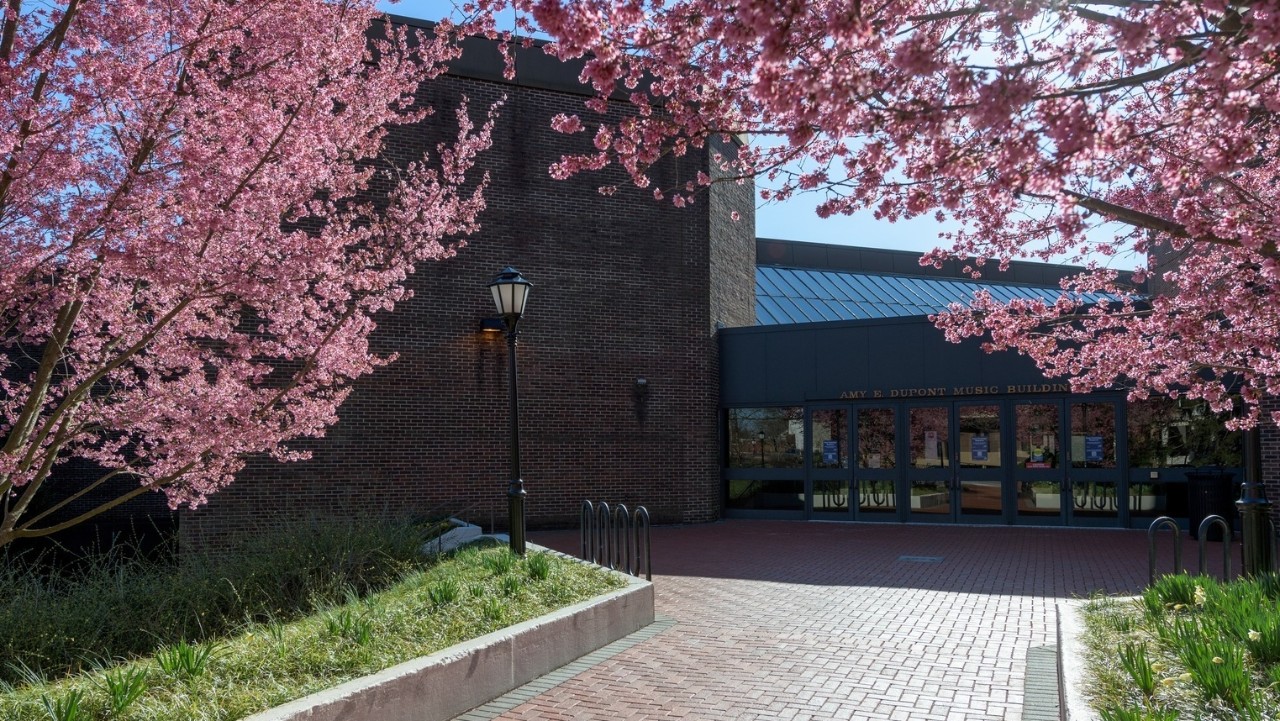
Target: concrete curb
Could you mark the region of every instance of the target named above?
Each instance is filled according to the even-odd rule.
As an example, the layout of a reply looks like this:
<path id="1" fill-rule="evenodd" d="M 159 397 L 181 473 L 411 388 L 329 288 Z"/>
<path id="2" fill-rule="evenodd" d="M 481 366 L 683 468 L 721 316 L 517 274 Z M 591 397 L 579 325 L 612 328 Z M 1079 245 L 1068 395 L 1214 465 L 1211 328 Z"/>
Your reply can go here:
<path id="1" fill-rule="evenodd" d="M 328 689 L 248 717 L 245 721 L 446 721 L 483 704 L 654 622 L 654 594 L 651 582 L 618 573 L 629 582 L 627 587 L 443 650 Z"/>
<path id="2" fill-rule="evenodd" d="M 1085 631 L 1080 609 L 1088 602 L 1084 600 L 1059 600 L 1056 605 L 1058 614 L 1059 682 L 1060 707 L 1063 721 L 1098 721 L 1099 717 L 1083 695 L 1085 667 L 1085 649 L 1081 638 Z"/>

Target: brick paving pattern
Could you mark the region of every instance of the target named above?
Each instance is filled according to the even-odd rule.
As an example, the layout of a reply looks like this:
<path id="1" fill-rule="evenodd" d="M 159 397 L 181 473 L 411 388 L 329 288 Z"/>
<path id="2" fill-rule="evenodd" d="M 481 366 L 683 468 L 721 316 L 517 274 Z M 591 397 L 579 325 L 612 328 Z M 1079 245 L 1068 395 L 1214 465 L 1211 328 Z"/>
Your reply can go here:
<path id="1" fill-rule="evenodd" d="M 727 521 L 715 524 L 652 529 L 658 613 L 675 621 L 669 628 L 535 694 L 493 718 L 538 721 L 643 719 L 736 720 L 918 719 L 946 721 L 1023 718 L 1029 651 L 1055 644 L 1054 600 L 1093 592 L 1134 593 L 1145 584 L 1148 569 L 1145 532 L 1110 530 L 801 523 L 774 521 Z M 577 533 L 534 533 L 532 541 L 575 553 Z M 1030 653 L 1033 678 L 1045 672 L 1037 651 Z M 1195 545 L 1187 544 L 1182 557 L 1195 561 Z"/>

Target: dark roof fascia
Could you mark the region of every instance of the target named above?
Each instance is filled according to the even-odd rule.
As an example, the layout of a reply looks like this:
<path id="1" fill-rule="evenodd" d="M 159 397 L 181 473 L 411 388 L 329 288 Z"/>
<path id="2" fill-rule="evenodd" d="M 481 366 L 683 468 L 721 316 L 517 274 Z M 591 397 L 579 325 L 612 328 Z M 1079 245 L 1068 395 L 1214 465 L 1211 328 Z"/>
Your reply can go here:
<path id="1" fill-rule="evenodd" d="M 899 316 L 882 318 L 786 323 L 764 325 L 742 326 L 720 328 L 718 333 L 728 335 L 746 335 L 762 333 L 785 332 L 800 330 L 823 329 L 837 330 L 844 328 L 853 328 L 874 326 L 909 325 L 932 324 L 927 315 L 917 315 L 915 316 Z"/>

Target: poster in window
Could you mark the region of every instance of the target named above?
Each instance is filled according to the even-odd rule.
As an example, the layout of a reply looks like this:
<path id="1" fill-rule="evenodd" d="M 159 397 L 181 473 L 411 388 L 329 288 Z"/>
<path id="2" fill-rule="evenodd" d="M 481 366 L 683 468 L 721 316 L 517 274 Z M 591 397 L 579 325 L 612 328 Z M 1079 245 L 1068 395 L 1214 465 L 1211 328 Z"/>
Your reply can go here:
<path id="1" fill-rule="evenodd" d="M 1103 462 L 1103 436 L 1085 436 L 1085 441 L 1084 456 L 1086 462 Z"/>
<path id="2" fill-rule="evenodd" d="M 838 464 L 839 444 L 839 440 L 824 440 L 822 443 L 822 453 L 823 463 L 829 465 L 834 465 Z"/>
<path id="3" fill-rule="evenodd" d="M 976 462 L 982 461 L 984 462 L 988 460 L 989 446 L 989 438 L 984 435 L 975 435 L 970 440 L 970 455 L 972 460 Z"/>

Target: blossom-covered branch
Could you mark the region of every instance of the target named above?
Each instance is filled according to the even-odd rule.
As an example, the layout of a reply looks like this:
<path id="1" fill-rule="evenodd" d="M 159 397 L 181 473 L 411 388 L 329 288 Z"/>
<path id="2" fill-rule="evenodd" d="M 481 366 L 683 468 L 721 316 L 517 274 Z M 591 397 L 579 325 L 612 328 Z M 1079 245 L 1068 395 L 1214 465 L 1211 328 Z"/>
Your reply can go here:
<path id="1" fill-rule="evenodd" d="M 742 134 L 749 144 L 722 169 L 727 176 L 754 176 L 766 202 L 805 192 L 821 193 L 820 216 L 870 211 L 884 222 L 923 216 L 953 222 L 925 263 L 971 257 L 970 271 L 1020 258 L 1085 262 L 1091 270 L 1068 281 L 1058 304 L 1003 304 L 983 297 L 936 319 L 952 338 L 987 336 L 991 346 L 1028 353 L 1048 372 L 1071 377 L 1077 390 L 1124 386 L 1137 398 L 1150 393 L 1206 398 L 1219 411 L 1235 411 L 1244 425 L 1256 421 L 1260 397 L 1280 394 L 1280 266 L 1278 262 L 1280 153 L 1280 1 L 1101 0 L 1046 4 L 1013 1 L 908 0 L 848 2 L 841 0 L 477 0 L 480 10 L 514 4 L 526 26 L 552 35 L 557 56 L 585 58 L 583 78 L 599 92 L 580 116 L 559 119 L 560 131 L 593 133 L 596 152 L 563 158 L 551 171 L 558 177 L 620 163 L 642 187 L 656 158 L 701 146 L 717 133 Z M 1129 255 L 1138 282 L 1151 279 L 1159 294 L 1143 298 L 1108 267 L 1110 257 Z M 629 93 L 636 114 L 612 125 L 594 114 L 619 93 Z M 1077 300 L 1085 293 L 1106 293 L 1113 301 L 1088 307 Z M 695 200 L 698 187 L 667 194 L 680 204 Z"/>
<path id="2" fill-rule="evenodd" d="M 487 179 L 471 172 L 477 154 L 488 147 L 494 109 L 478 124 L 464 105 L 456 110 L 457 136 L 407 167 L 394 167 L 381 155 L 388 128 L 416 122 L 434 110 L 413 105 L 418 86 L 438 75 L 457 51 L 445 32 L 412 37 L 406 28 L 383 25 L 370 0 L 264 0 L 247 4 L 212 0 L 125 0 L 109 3 L 8 3 L 0 27 L 0 500 L 0 544 L 63 529 L 153 489 L 165 492 L 172 506 L 196 506 L 231 481 L 248 456 L 262 453 L 284 461 L 304 458 L 288 441 L 323 435 L 355 379 L 390 361 L 368 348 L 375 316 L 408 296 L 404 281 L 416 263 L 445 257 L 476 227 Z M 60 464 L 72 458 L 91 461 L 102 474 L 56 499 L 36 500 Z M 122 476 L 137 484 L 67 519 L 57 513 Z M 391 192 L 373 198 L 374 184 Z"/>

